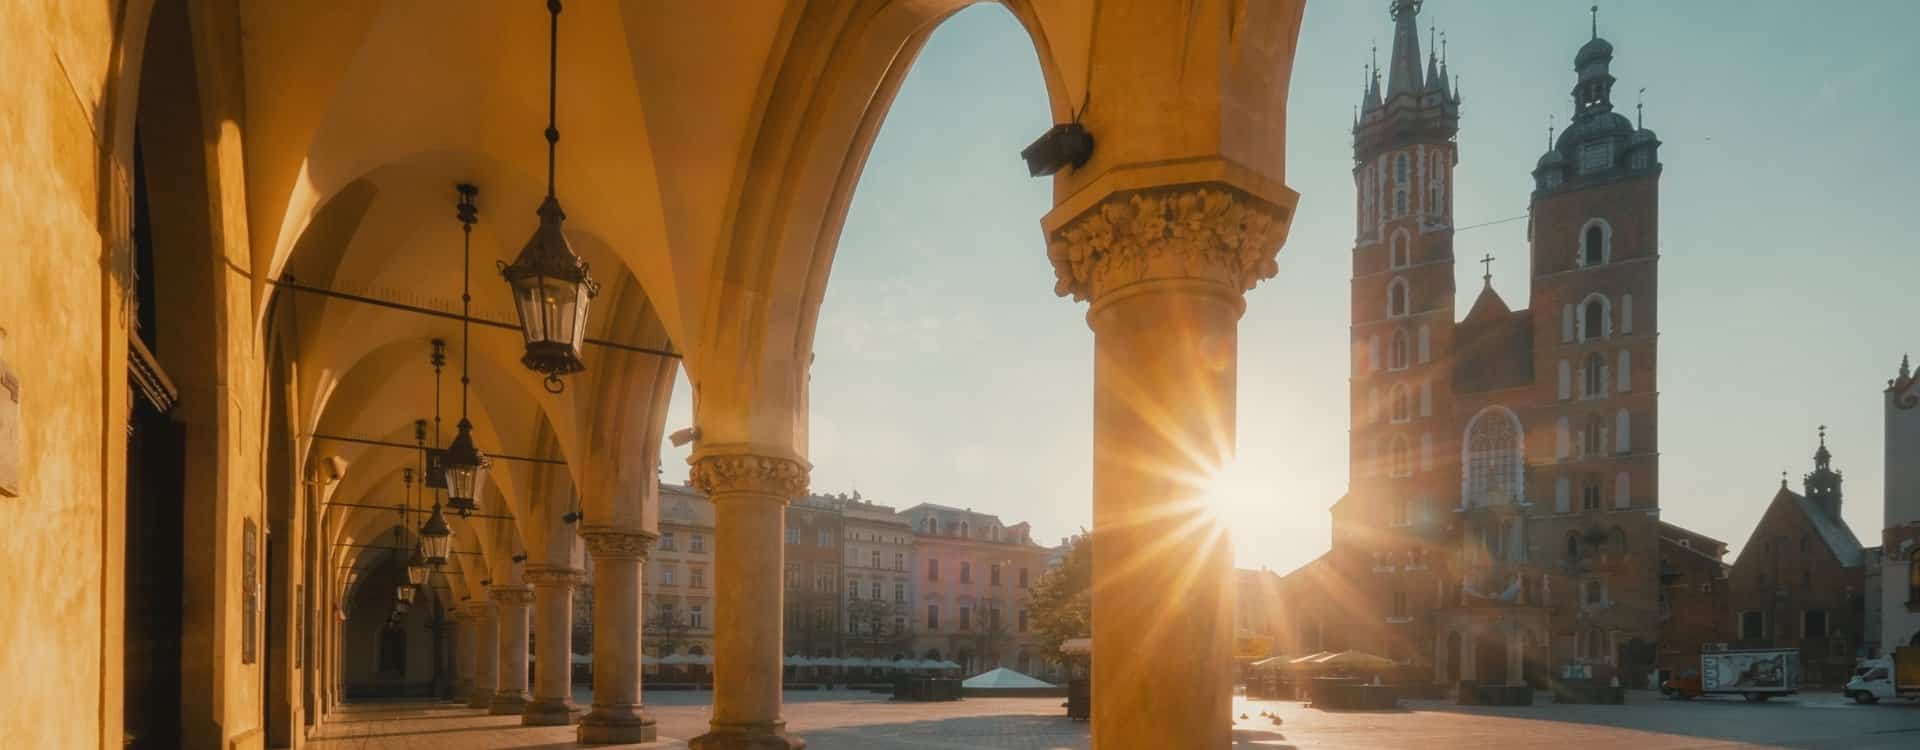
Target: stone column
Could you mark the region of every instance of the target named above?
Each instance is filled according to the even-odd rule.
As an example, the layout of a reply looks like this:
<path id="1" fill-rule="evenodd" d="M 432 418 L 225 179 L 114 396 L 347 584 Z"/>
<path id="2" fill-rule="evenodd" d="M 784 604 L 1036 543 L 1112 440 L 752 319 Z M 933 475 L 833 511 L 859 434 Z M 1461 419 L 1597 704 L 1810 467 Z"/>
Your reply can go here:
<path id="1" fill-rule="evenodd" d="M 691 460 L 690 483 L 710 496 L 716 508 L 714 564 L 714 703 L 709 732 L 691 741 L 692 750 L 795 750 L 806 747 L 805 741 L 787 735 L 780 715 L 782 670 L 783 569 L 785 505 L 806 490 L 808 466 L 794 458 L 763 455 L 735 446 L 704 447 Z"/>
<path id="2" fill-rule="evenodd" d="M 1470 626 L 1463 636 L 1460 662 L 1459 679 L 1465 681 L 1478 679 L 1477 661 L 1480 639 L 1484 635 L 1478 625 Z"/>
<path id="3" fill-rule="evenodd" d="M 645 743 L 655 741 L 657 734 L 655 720 L 644 711 L 642 700 L 643 606 L 641 595 L 643 564 L 655 536 L 644 531 L 591 526 L 581 529 L 594 570 L 593 707 L 580 721 L 577 738 L 581 744 Z"/>
<path id="4" fill-rule="evenodd" d="M 537 672 L 534 677 L 533 699 L 525 707 L 522 725 L 566 725 L 572 722 L 575 709 L 571 701 L 571 679 L 572 591 L 583 579 L 582 571 L 561 567 L 528 567 L 525 576 L 533 585 L 535 622 L 533 632 Z"/>
<path id="5" fill-rule="evenodd" d="M 1093 630 L 1092 744 L 1094 748 L 1228 748 L 1232 741 L 1233 554 L 1227 528 L 1205 499 L 1208 483 L 1231 458 L 1234 444 L 1238 321 L 1245 309 L 1244 292 L 1276 272 L 1275 257 L 1284 235 L 1286 212 L 1222 182 L 1113 191 L 1089 205 L 1068 201 L 1048 216 L 1049 254 L 1057 275 L 1056 293 L 1091 301 L 1088 322 L 1094 333 Z"/>
<path id="6" fill-rule="evenodd" d="M 473 691 L 475 662 L 474 655 L 475 618 L 470 607 L 463 606 L 455 610 L 454 656 L 456 677 L 453 688 L 453 700 L 463 702 L 468 701 Z"/>
<path id="7" fill-rule="evenodd" d="M 1433 662 L 1434 668 L 1434 678 L 1436 683 L 1445 685 L 1445 676 L 1447 672 L 1447 665 L 1453 656 L 1447 652 L 1447 631 L 1439 628 L 1436 632 L 1436 639 Z"/>
<path id="8" fill-rule="evenodd" d="M 466 704 L 472 708 L 487 708 L 490 704 L 498 682 L 498 661 L 497 656 L 499 622 L 496 609 L 492 604 L 483 602 L 470 605 L 469 611 L 474 636 L 469 652 L 473 661 L 473 682 Z"/>
<path id="9" fill-rule="evenodd" d="M 1507 686 L 1517 686 L 1525 684 L 1524 675 L 1524 651 L 1525 639 L 1523 631 L 1514 630 L 1507 633 L 1507 652 L 1506 656 Z"/>
<path id="10" fill-rule="evenodd" d="M 516 715 L 524 712 L 528 699 L 528 646 L 530 622 L 530 607 L 534 598 L 534 591 L 523 586 L 513 587 L 497 587 L 490 590 L 490 596 L 495 604 L 499 623 L 497 648 L 499 665 L 498 684 L 488 704 L 489 713 L 495 715 Z"/>

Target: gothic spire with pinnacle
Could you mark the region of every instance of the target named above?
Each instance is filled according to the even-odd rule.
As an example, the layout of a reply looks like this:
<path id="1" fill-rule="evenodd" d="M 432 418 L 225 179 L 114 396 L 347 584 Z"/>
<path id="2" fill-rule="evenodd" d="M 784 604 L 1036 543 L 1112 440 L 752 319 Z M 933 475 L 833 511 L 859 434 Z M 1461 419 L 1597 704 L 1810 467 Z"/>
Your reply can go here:
<path id="1" fill-rule="evenodd" d="M 1395 21 L 1395 32 L 1388 69 L 1388 80 L 1385 99 L 1390 100 L 1401 94 L 1418 95 L 1425 87 L 1425 81 L 1420 68 L 1420 50 L 1417 21 L 1422 0 L 1393 0 L 1389 13 Z"/>

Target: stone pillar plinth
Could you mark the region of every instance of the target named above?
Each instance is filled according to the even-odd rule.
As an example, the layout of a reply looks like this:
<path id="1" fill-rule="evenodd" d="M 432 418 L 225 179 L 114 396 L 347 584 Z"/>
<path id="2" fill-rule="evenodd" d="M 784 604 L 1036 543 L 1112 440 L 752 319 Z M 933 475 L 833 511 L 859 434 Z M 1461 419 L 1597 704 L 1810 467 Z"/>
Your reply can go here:
<path id="1" fill-rule="evenodd" d="M 1286 212 L 1223 183 L 1198 183 L 1113 192 L 1085 207 L 1064 206 L 1048 217 L 1050 258 L 1057 274 L 1056 293 L 1092 301 L 1087 318 L 1094 335 L 1093 620 L 1092 744 L 1094 748 L 1229 748 L 1232 740 L 1233 553 L 1227 527 L 1207 498 L 1210 483 L 1231 460 L 1234 445 L 1238 322 L 1245 308 L 1244 291 L 1276 272 L 1275 257 L 1284 235 Z"/>
<path id="2" fill-rule="evenodd" d="M 474 636 L 469 652 L 474 661 L 473 684 L 467 700 L 467 705 L 472 708 L 489 708 L 498 682 L 498 664 L 499 620 L 496 607 L 489 601 L 470 605 L 469 612 L 473 625 Z"/>
<path id="3" fill-rule="evenodd" d="M 499 587 L 490 590 L 490 597 L 495 605 L 499 624 L 497 649 L 498 659 L 498 684 L 488 703 L 488 713 L 495 715 L 518 715 L 523 713 L 528 702 L 528 648 L 531 608 L 535 593 L 531 589 L 523 587 Z"/>
<path id="4" fill-rule="evenodd" d="M 806 747 L 805 741 L 787 735 L 781 714 L 783 579 L 785 505 L 806 491 L 808 467 L 795 458 L 764 455 L 734 446 L 704 446 L 690 461 L 692 486 L 708 494 L 715 506 L 714 703 L 709 732 L 691 741 L 692 750 L 795 750 Z"/>
<path id="5" fill-rule="evenodd" d="M 532 700 L 525 705 L 522 725 L 563 725 L 572 723 L 575 708 L 571 702 L 571 676 L 572 592 L 583 579 L 581 571 L 568 568 L 530 567 L 525 572 L 526 579 L 533 584 L 534 602 L 534 640 L 536 672 L 534 676 Z"/>
<path id="6" fill-rule="evenodd" d="M 594 573 L 593 704 L 590 712 L 580 720 L 577 737 L 580 744 L 620 744 L 653 742 L 657 735 L 655 720 L 643 710 L 642 695 L 643 600 L 641 596 L 643 565 L 655 535 L 643 531 L 590 526 L 582 529 L 580 535 L 585 541 Z"/>

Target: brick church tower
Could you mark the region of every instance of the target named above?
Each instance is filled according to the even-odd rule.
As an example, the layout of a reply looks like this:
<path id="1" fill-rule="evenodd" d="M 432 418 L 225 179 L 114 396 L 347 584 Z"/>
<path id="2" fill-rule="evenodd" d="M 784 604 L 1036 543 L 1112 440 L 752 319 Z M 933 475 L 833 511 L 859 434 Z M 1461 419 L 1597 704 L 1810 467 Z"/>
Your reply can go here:
<path id="1" fill-rule="evenodd" d="M 1370 71 L 1353 131 L 1356 222 L 1351 294 L 1351 457 L 1349 491 L 1333 508 L 1334 549 L 1302 574 L 1295 588 L 1321 599 L 1302 641 L 1331 649 L 1358 647 L 1431 669 L 1439 682 L 1543 683 L 1555 667 L 1578 662 L 1635 684 L 1652 665 L 1660 608 L 1655 386 L 1658 139 L 1613 109 L 1612 45 L 1595 34 L 1575 54 L 1574 114 L 1531 175 L 1530 309 L 1512 309 L 1495 289 L 1490 272 L 1464 317 L 1456 317 L 1453 189 L 1462 96 L 1446 70 L 1444 50 L 1421 51 L 1420 0 L 1390 0 L 1395 32 L 1383 90 L 1380 71 Z"/>

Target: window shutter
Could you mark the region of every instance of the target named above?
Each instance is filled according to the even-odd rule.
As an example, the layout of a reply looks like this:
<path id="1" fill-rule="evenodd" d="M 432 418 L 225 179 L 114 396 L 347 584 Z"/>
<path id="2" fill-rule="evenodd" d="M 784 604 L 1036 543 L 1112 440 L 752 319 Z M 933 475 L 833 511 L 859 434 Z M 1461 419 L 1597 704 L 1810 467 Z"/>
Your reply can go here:
<path id="1" fill-rule="evenodd" d="M 1632 315 L 1633 307 L 1632 303 L 1633 299 L 1631 294 L 1623 294 L 1621 302 L 1620 326 L 1622 334 L 1631 334 L 1633 331 L 1633 319 Z"/>
<path id="2" fill-rule="evenodd" d="M 1571 374 L 1570 363 L 1565 359 L 1558 361 L 1558 398 L 1561 400 L 1566 400 L 1570 398 L 1571 388 Z"/>
<path id="3" fill-rule="evenodd" d="M 1428 326 L 1422 324 L 1418 330 L 1418 361 L 1423 364 L 1429 362 L 1431 357 L 1430 342 L 1430 332 Z"/>
<path id="4" fill-rule="evenodd" d="M 1561 417 L 1558 421 L 1556 427 L 1555 454 L 1558 459 L 1564 460 L 1569 456 L 1570 446 L 1570 427 L 1567 418 Z"/>
<path id="5" fill-rule="evenodd" d="M 1567 513 L 1571 511 L 1570 480 L 1563 477 L 1556 480 L 1555 485 L 1555 513 Z"/>
<path id="6" fill-rule="evenodd" d="M 1431 382 L 1422 382 L 1420 386 L 1420 393 L 1419 414 L 1422 418 L 1431 416 Z"/>
<path id="7" fill-rule="evenodd" d="M 1620 472 L 1617 476 L 1615 482 L 1615 504 L 1618 509 L 1631 508 L 1630 474 L 1626 472 Z"/>
<path id="8" fill-rule="evenodd" d="M 1574 332 L 1577 321 L 1576 320 L 1575 305 L 1568 304 L 1563 306 L 1562 329 L 1563 342 L 1571 342 L 1574 338 Z"/>
<path id="9" fill-rule="evenodd" d="M 1617 390 L 1624 393 L 1631 391 L 1631 374 L 1630 351 L 1622 349 L 1619 353 L 1617 372 Z"/>
<path id="10" fill-rule="evenodd" d="M 1627 409 L 1622 408 L 1617 411 L 1615 431 L 1615 453 L 1630 453 L 1630 416 Z"/>

